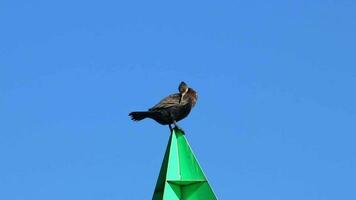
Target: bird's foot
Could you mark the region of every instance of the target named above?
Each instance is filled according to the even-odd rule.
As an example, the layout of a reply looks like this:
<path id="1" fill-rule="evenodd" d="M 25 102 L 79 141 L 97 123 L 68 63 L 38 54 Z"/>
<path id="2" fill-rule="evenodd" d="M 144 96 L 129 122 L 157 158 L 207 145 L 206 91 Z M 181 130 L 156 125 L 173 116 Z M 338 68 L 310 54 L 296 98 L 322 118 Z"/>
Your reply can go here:
<path id="1" fill-rule="evenodd" d="M 175 126 L 174 129 L 176 129 L 183 133 L 184 134 L 185 134 L 184 130 L 180 127 L 179 126 Z"/>
<path id="2" fill-rule="evenodd" d="M 174 129 L 178 129 L 180 131 L 184 134 L 185 134 L 184 130 L 178 126 L 179 125 L 175 122 L 177 121 L 173 121 L 174 126 L 175 125 Z"/>

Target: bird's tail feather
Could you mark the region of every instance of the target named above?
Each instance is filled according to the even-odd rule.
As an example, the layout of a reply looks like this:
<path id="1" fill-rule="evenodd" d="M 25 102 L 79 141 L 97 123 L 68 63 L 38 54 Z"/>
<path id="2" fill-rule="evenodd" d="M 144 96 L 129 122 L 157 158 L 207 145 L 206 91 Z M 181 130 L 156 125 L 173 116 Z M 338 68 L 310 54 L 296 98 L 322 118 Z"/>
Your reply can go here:
<path id="1" fill-rule="evenodd" d="M 133 112 L 129 113 L 129 116 L 131 116 L 131 119 L 135 121 L 139 121 L 148 117 L 149 117 L 149 114 L 151 113 L 147 112 Z"/>

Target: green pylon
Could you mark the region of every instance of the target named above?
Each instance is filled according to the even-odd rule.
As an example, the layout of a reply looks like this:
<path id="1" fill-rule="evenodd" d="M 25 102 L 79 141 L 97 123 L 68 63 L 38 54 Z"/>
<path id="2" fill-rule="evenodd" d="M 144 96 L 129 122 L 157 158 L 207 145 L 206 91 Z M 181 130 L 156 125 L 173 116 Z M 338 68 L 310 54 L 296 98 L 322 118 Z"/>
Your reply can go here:
<path id="1" fill-rule="evenodd" d="M 194 155 L 184 134 L 179 129 L 173 129 L 167 147 L 153 196 L 152 200 L 217 200 L 217 199 Z"/>

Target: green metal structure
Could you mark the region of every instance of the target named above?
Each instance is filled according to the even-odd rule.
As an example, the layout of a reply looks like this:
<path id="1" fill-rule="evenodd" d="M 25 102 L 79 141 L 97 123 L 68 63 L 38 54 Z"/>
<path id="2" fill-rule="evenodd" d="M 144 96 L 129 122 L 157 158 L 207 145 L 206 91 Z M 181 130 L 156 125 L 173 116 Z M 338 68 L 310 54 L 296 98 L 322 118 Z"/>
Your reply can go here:
<path id="1" fill-rule="evenodd" d="M 164 158 L 159 175 L 152 200 L 217 200 L 217 199 L 204 174 L 197 161 L 183 132 L 175 128 L 172 132 L 168 143 Z"/>

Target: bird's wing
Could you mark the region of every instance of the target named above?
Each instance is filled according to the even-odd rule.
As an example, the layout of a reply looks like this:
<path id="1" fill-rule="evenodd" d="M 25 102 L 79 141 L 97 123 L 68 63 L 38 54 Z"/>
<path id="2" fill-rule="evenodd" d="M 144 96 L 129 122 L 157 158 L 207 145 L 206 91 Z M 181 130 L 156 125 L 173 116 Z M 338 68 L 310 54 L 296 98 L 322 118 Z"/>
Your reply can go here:
<path id="1" fill-rule="evenodd" d="M 163 99 L 157 104 L 153 107 L 149 109 L 149 111 L 153 111 L 167 108 L 173 106 L 179 105 L 180 95 L 181 94 L 178 93 L 170 95 Z"/>

